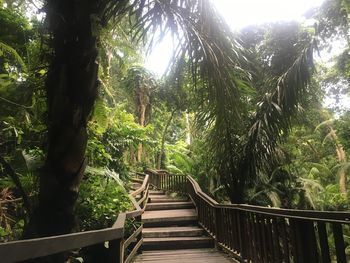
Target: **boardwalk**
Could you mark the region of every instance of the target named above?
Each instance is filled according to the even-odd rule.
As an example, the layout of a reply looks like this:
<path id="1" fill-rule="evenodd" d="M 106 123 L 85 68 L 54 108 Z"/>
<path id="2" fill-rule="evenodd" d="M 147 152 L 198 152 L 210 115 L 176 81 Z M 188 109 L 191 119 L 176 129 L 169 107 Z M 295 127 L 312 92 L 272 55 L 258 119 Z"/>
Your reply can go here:
<path id="1" fill-rule="evenodd" d="M 235 262 L 225 253 L 218 251 L 214 248 L 214 240 L 205 233 L 204 229 L 198 226 L 197 217 L 197 213 L 192 202 L 186 199 L 167 196 L 163 191 L 151 191 L 150 195 L 150 199 L 145 212 L 142 216 L 142 220 L 144 224 L 142 254 L 137 255 L 132 262 L 137 263 L 145 262 L 150 263 L 154 262 L 171 263 L 173 262 L 190 263 L 202 262 L 207 263 L 231 263 Z"/>

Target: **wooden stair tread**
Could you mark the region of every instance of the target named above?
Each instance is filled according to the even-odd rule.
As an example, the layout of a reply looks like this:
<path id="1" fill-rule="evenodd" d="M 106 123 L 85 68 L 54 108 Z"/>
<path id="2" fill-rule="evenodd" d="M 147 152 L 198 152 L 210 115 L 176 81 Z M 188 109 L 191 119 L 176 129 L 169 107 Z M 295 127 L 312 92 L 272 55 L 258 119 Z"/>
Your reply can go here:
<path id="1" fill-rule="evenodd" d="M 154 219 L 158 219 L 160 220 L 168 218 L 183 218 L 190 217 L 195 219 L 197 218 L 197 214 L 195 209 L 176 209 L 172 210 L 163 210 L 149 211 L 145 211 L 142 216 L 142 220 L 146 220 L 145 221 Z"/>
<path id="2" fill-rule="evenodd" d="M 181 263 L 232 263 L 237 262 L 226 255 L 222 252 L 212 248 L 200 248 L 198 249 L 191 249 L 169 250 L 161 250 L 145 251 L 141 254 L 136 257 L 133 262 L 136 263 L 142 262 L 155 263 L 175 263 L 181 261 Z"/>
<path id="3" fill-rule="evenodd" d="M 150 201 L 149 203 L 159 203 L 163 202 L 161 203 L 177 202 L 182 202 L 187 201 L 187 200 L 183 198 L 179 199 L 181 198 L 173 198 L 166 196 L 159 198 L 161 197 L 157 197 L 155 198 L 150 195 L 149 197 Z"/>
<path id="4" fill-rule="evenodd" d="M 154 227 L 144 228 L 142 232 L 143 236 L 143 237 L 147 238 L 166 237 L 176 237 L 193 236 L 201 236 L 204 234 L 204 230 L 201 228 L 194 226 L 188 226 L 180 227 L 182 226 L 178 227 Z"/>
<path id="5" fill-rule="evenodd" d="M 199 248 L 197 249 L 192 249 L 174 250 L 160 250 L 146 251 L 141 254 L 144 256 L 148 256 L 165 255 L 179 255 L 183 254 L 202 253 L 212 253 L 218 251 L 214 248 Z"/>
<path id="6" fill-rule="evenodd" d="M 197 237 L 170 237 L 152 238 L 143 238 L 143 242 L 145 243 L 150 242 L 158 242 L 175 241 L 190 241 L 205 240 L 210 241 L 214 240 L 210 237 L 206 236 L 199 236 Z"/>
<path id="7" fill-rule="evenodd" d="M 194 208 L 194 204 L 192 202 L 188 201 L 182 201 L 180 202 L 168 202 L 152 203 L 148 203 L 146 209 L 146 210 L 150 211 L 151 210 L 166 210 L 177 209 L 190 208 Z"/>
<path id="8" fill-rule="evenodd" d="M 182 231 L 199 230 L 203 230 L 203 229 L 197 226 L 182 226 L 178 227 L 153 227 L 145 228 L 144 227 L 143 232 L 154 232 L 171 231 Z"/>
<path id="9" fill-rule="evenodd" d="M 150 195 L 154 194 L 159 195 L 165 195 L 165 192 L 162 190 L 150 190 L 149 193 Z"/>
<path id="10" fill-rule="evenodd" d="M 143 250 L 148 250 L 169 249 L 178 249 L 201 248 L 207 248 L 214 247 L 214 241 L 211 237 L 203 236 L 186 236 L 182 237 L 172 237 L 150 238 L 143 238 L 143 242 L 142 247 Z"/>
<path id="11" fill-rule="evenodd" d="M 165 198 L 173 198 L 169 196 L 168 196 L 165 194 L 150 194 L 149 197 L 152 198 L 162 198 L 160 199 Z"/>

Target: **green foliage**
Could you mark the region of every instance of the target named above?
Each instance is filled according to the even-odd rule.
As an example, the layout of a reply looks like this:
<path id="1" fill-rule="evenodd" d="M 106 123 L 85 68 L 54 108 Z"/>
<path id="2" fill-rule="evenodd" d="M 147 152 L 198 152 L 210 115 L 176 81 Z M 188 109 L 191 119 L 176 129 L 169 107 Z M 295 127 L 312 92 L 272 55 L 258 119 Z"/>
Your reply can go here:
<path id="1" fill-rule="evenodd" d="M 91 168 L 86 170 L 86 174 L 80 188 L 79 196 L 76 209 L 77 215 L 80 221 L 80 226 L 81 230 L 89 230 L 110 227 L 114 222 L 120 212 L 126 211 L 132 207 L 126 191 L 121 180 L 119 175 L 112 170 L 105 168 L 95 169 L 97 168 Z"/>
<path id="2" fill-rule="evenodd" d="M 181 141 L 177 141 L 174 145 L 166 145 L 167 158 L 166 163 L 166 168 L 171 172 L 177 174 L 191 174 L 192 172 L 193 161 L 189 155 L 188 156 L 189 152 L 188 147 L 185 142 Z"/>
<path id="3" fill-rule="evenodd" d="M 89 156 L 90 164 L 98 167 L 107 166 L 120 172 L 125 174 L 127 169 L 124 162 L 124 154 L 130 147 L 134 147 L 141 142 L 148 142 L 147 134 L 149 134 L 152 130 L 152 126 L 142 127 L 135 123 L 133 115 L 125 111 L 123 103 L 114 108 L 110 108 L 101 100 L 96 102 L 94 114 L 90 123 L 90 139 L 88 143 L 88 150 L 87 155 Z"/>

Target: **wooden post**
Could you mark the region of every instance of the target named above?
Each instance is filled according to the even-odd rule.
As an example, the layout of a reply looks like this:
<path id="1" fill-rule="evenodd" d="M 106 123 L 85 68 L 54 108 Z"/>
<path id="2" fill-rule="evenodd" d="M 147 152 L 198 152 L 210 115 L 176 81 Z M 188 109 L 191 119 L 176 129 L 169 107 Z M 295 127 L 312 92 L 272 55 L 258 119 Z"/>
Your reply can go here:
<path id="1" fill-rule="evenodd" d="M 215 219 L 215 248 L 218 249 L 221 247 L 217 244 L 221 241 L 219 239 L 220 235 L 220 231 L 221 229 L 219 220 L 221 217 L 221 213 L 220 208 L 216 207 L 214 207 L 215 211 L 215 216 L 214 221 Z"/>
<path id="2" fill-rule="evenodd" d="M 118 240 L 113 240 L 109 241 L 109 250 L 108 263 L 123 263 L 124 259 L 122 258 L 124 257 L 123 240 L 121 239 L 116 239 Z"/>

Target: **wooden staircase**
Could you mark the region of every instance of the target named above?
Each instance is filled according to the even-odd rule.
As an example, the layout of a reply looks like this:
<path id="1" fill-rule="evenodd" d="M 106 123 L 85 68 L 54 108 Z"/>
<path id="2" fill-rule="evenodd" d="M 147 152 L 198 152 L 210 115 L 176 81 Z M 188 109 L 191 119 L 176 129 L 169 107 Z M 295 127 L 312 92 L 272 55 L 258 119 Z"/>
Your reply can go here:
<path id="1" fill-rule="evenodd" d="M 204 235 L 204 230 L 197 225 L 197 214 L 194 206 L 192 202 L 184 198 L 167 196 L 164 191 L 152 191 L 149 196 L 149 202 L 146 207 L 146 211 L 142 216 L 142 220 L 144 224 L 143 235 L 143 243 L 142 250 L 176 249 L 180 249 L 185 248 L 189 249 L 194 248 L 206 248 L 213 247 L 214 243 L 212 238 Z"/>
<path id="2" fill-rule="evenodd" d="M 181 261 L 183 263 L 209 262 L 214 263 L 228 263 L 236 262 L 229 258 L 226 254 L 217 251 L 214 247 L 214 241 L 211 237 L 207 236 L 205 231 L 198 224 L 197 212 L 193 203 L 189 199 L 182 197 L 166 195 L 164 191 L 153 191 L 149 192 L 149 199 L 146 210 L 142 216 L 142 220 L 144 228 L 142 232 L 143 238 L 142 253 L 135 257 L 134 263 L 148 262 L 146 263 L 159 262 L 169 263 Z"/>

